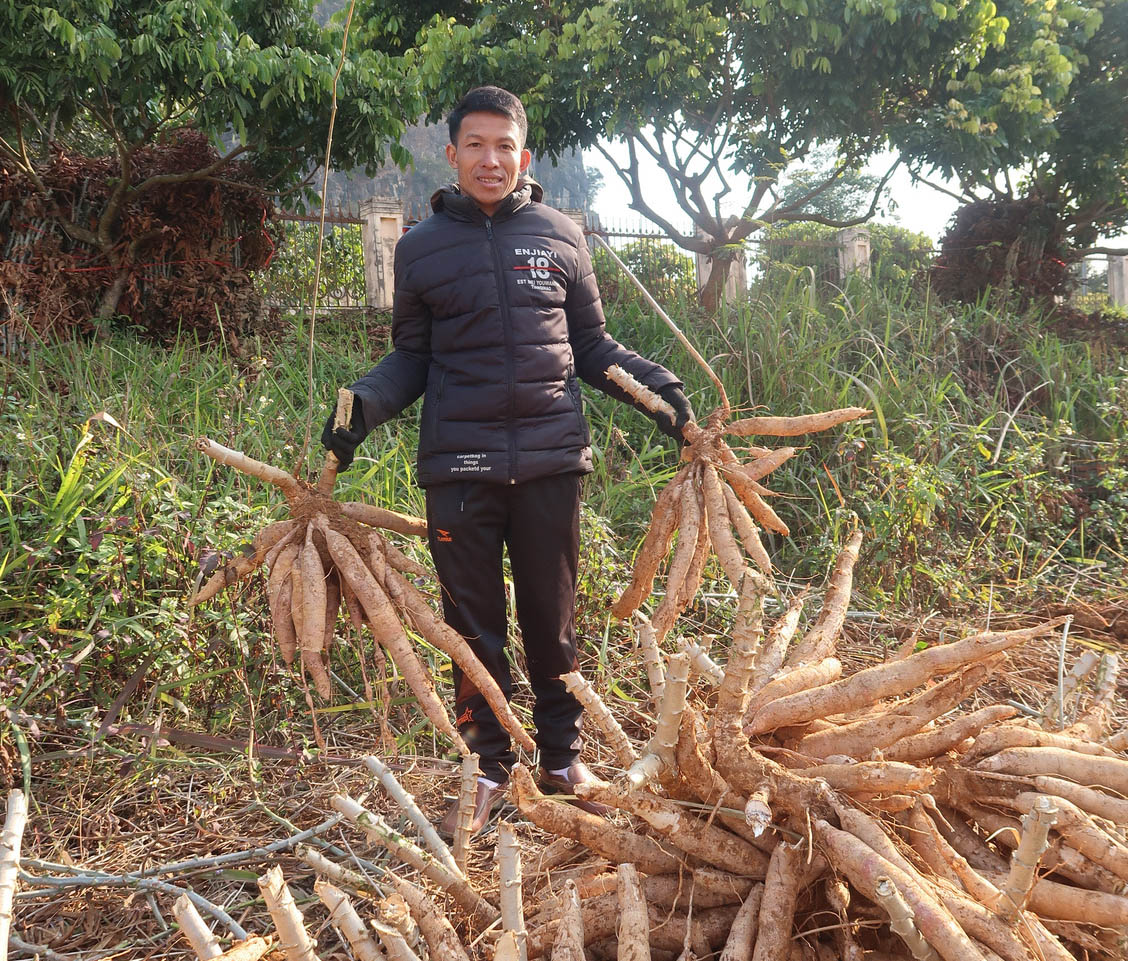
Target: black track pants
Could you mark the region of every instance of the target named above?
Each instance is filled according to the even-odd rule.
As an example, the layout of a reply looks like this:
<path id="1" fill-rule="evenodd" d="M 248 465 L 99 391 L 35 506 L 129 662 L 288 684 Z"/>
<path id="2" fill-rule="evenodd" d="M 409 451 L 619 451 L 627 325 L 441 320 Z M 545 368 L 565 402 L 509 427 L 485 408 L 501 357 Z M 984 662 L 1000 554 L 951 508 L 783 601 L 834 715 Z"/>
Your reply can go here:
<path id="1" fill-rule="evenodd" d="M 534 719 L 541 764 L 551 770 L 567 767 L 579 755 L 582 708 L 558 677 L 576 668 L 575 604 L 579 533 L 579 498 L 581 475 L 571 472 L 511 486 L 473 481 L 429 486 L 426 492 L 429 542 L 440 584 L 446 621 L 463 635 L 509 699 L 513 687 L 506 653 L 507 607 L 502 565 L 503 545 L 508 549 L 514 585 L 516 611 L 534 698 Z M 471 750 L 479 755 L 482 776 L 503 781 L 515 759 L 508 736 L 476 688 L 455 665 L 457 727 Z"/>

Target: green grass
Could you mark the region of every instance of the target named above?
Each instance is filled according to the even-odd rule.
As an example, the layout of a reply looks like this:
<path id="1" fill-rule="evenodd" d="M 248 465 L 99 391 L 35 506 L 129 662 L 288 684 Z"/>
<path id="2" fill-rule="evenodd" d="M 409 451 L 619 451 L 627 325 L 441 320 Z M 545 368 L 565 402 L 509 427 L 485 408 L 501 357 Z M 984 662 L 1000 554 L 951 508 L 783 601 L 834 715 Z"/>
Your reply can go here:
<path id="1" fill-rule="evenodd" d="M 254 716 L 258 738 L 309 741 L 308 713 L 300 690 L 274 659 L 260 578 L 193 613 L 185 603 L 208 552 L 236 550 L 285 506 L 266 486 L 210 462 L 193 448 L 200 434 L 290 470 L 302 459 L 308 420 L 313 436 L 305 470 L 315 473 L 322 457 L 317 438 L 337 387 L 364 371 L 385 351 L 346 320 L 327 319 L 319 324 L 311 415 L 304 329 L 270 342 L 246 340 L 239 351 L 187 342 L 161 348 L 122 331 L 85 343 L 31 344 L 27 358 L 2 358 L 0 515 L 0 701 L 38 716 L 106 709 L 140 667 L 153 659 L 124 714 L 220 732 L 243 731 Z M 1116 345 L 1061 339 L 1037 318 L 1002 316 L 987 305 L 952 309 L 907 286 L 882 291 L 859 281 L 827 296 L 801 270 L 761 286 L 749 302 L 708 321 L 680 304 L 678 321 L 723 378 L 733 406 L 790 414 L 850 405 L 870 407 L 873 415 L 829 434 L 800 439 L 802 451 L 769 479 L 794 536 L 769 546 L 784 577 L 818 584 L 851 525 L 859 520 L 868 534 L 857 576 L 859 607 L 903 611 L 980 611 L 989 603 L 1029 606 L 1058 596 L 1124 591 L 1128 549 L 1128 363 Z M 589 652 L 612 679 L 624 631 L 608 619 L 607 607 L 626 577 L 656 491 L 677 466 L 677 453 L 645 417 L 602 396 L 587 395 L 597 470 L 586 482 L 578 627 Z M 415 420 L 412 413 L 374 431 L 338 492 L 421 514 L 424 500 L 414 481 Z M 627 300 L 608 306 L 614 336 L 684 376 L 699 416 L 716 406 L 715 390 L 655 317 Z M 407 745 L 415 719 L 404 706 L 383 699 L 376 667 L 354 642 L 342 641 L 333 662 L 356 698 L 339 698 L 321 723 L 370 713 L 362 665 L 393 735 Z M 724 627 L 725 604 L 716 598 L 704 615 Z M 449 670 L 441 655 L 430 653 L 436 675 Z"/>

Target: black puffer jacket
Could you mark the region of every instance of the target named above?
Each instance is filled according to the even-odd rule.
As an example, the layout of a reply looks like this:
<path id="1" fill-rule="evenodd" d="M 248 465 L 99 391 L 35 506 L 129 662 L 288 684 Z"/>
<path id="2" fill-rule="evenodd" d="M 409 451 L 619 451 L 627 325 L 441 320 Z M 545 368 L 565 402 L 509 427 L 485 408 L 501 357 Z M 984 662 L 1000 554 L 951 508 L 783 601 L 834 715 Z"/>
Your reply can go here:
<path id="1" fill-rule="evenodd" d="M 680 383 L 674 375 L 621 346 L 606 333 L 599 293 L 582 231 L 565 215 L 540 203 L 540 185 L 525 181 L 487 218 L 470 198 L 449 187 L 432 197 L 433 216 L 409 230 L 396 245 L 392 349 L 371 372 L 353 385 L 369 428 L 391 419 L 424 394 L 418 458 L 418 481 L 424 486 L 458 480 L 516 483 L 554 474 L 592 469 L 588 427 L 583 416 L 577 376 L 617 398 L 631 402 L 606 376 L 607 368 L 617 363 L 653 390 Z"/>

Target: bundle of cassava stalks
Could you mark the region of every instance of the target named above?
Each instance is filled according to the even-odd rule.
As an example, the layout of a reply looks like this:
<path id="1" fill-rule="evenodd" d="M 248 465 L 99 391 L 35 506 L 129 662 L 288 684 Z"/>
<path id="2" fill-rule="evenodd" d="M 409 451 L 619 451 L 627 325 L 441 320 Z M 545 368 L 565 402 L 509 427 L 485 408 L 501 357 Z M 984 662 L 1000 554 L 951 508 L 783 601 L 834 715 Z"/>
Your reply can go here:
<path id="1" fill-rule="evenodd" d="M 480 690 L 503 725 L 523 748 L 533 750 L 532 740 L 511 711 L 497 684 L 460 635 L 435 614 L 411 578 L 430 576 L 427 570 L 406 556 L 379 531 L 387 530 L 414 537 L 427 532 L 424 520 L 361 502 L 336 502 L 331 495 L 339 465 L 330 451 L 317 484 L 311 485 L 278 468 L 259 462 L 204 437 L 196 446 L 211 459 L 276 486 L 286 498 L 290 518 L 267 525 L 254 536 L 250 550 L 218 568 L 192 598 L 193 605 L 206 601 L 264 565 L 268 570 L 267 591 L 273 633 L 286 666 L 291 665 L 296 654 L 318 693 L 326 699 L 333 693 L 328 660 L 341 607 L 358 632 L 365 624 L 395 664 L 431 723 L 464 753 L 468 753 L 406 632 L 405 626 L 451 657 Z M 352 399 L 350 391 L 341 391 L 337 421 L 348 424 Z"/>

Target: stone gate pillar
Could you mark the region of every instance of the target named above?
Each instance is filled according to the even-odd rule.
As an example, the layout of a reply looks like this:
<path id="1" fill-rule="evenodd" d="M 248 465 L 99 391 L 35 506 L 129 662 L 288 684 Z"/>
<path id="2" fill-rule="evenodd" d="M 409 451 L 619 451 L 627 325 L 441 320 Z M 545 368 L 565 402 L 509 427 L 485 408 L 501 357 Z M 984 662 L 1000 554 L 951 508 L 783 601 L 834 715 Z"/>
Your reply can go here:
<path id="1" fill-rule="evenodd" d="M 1113 305 L 1128 306 L 1128 256 L 1109 256 L 1107 276 L 1109 299 Z"/>
<path id="2" fill-rule="evenodd" d="M 362 230 L 366 300 L 367 306 L 382 309 L 392 309 L 394 286 L 393 262 L 395 245 L 402 234 L 403 226 L 402 204 L 397 200 L 373 196 L 360 204 L 360 215 L 363 221 Z"/>
<path id="3" fill-rule="evenodd" d="M 839 243 L 838 254 L 839 276 L 843 280 L 856 271 L 861 277 L 870 278 L 870 236 L 867 228 L 859 226 L 846 228 L 838 231 L 837 238 Z"/>

